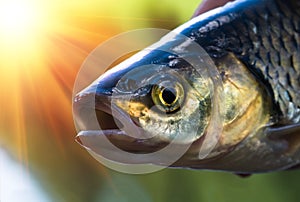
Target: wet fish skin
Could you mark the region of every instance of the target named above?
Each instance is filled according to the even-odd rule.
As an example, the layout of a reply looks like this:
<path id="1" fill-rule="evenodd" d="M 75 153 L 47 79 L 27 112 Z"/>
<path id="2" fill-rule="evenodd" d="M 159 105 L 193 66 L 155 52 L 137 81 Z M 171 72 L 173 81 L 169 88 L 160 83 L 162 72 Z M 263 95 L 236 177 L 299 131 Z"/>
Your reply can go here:
<path id="1" fill-rule="evenodd" d="M 300 2 L 296 0 L 267 0 L 265 1 L 240 1 L 241 3 L 232 7 L 228 7 L 225 12 L 207 19 L 207 21 L 201 21 L 183 32 L 189 36 L 194 38 L 208 53 L 213 58 L 221 58 L 229 53 L 233 53 L 252 73 L 266 90 L 268 97 L 271 97 L 272 103 L 272 108 L 270 111 L 270 121 L 272 126 L 266 130 L 257 132 L 256 137 L 250 138 L 235 147 L 234 151 L 225 156 L 219 157 L 216 164 L 211 158 L 206 164 L 210 164 L 210 168 L 217 169 L 223 169 L 229 162 L 239 168 L 241 173 L 247 173 L 247 169 L 253 172 L 260 172 L 258 166 L 249 164 L 249 162 L 260 165 L 264 172 L 289 168 L 293 164 L 298 164 L 299 160 L 300 112 L 300 19 Z M 265 149 L 260 149 L 258 145 L 262 145 L 265 144 Z M 203 168 L 204 166 L 194 165 L 195 168 Z M 276 165 L 275 161 L 283 161 Z M 251 158 L 256 160 L 249 161 Z"/>
<path id="2" fill-rule="evenodd" d="M 231 52 L 246 65 L 249 69 L 267 88 L 274 101 L 274 120 L 285 123 L 290 122 L 299 123 L 300 89 L 300 54 L 299 50 L 300 42 L 300 3 L 296 0 L 290 0 L 286 1 L 280 0 L 264 0 L 262 1 L 240 1 L 239 5 L 229 8 L 223 13 L 217 14 L 205 20 L 195 24 L 182 32 L 184 34 L 195 39 L 208 53 L 213 58 L 219 58 Z"/>
<path id="3" fill-rule="evenodd" d="M 187 36 L 199 44 L 215 62 L 222 78 L 224 84 L 232 93 L 226 95 L 226 109 L 228 113 L 225 119 L 224 130 L 220 142 L 216 147 L 214 154 L 204 159 L 198 159 L 194 152 L 198 150 L 199 145 L 197 141 L 192 146 L 190 150 L 171 166 L 187 168 L 221 170 L 240 173 L 254 173 L 288 169 L 300 163 L 300 49 L 300 4 L 297 0 L 242 0 L 228 4 L 223 7 L 207 13 L 192 20 L 176 30 Z M 142 65 L 151 64 L 169 65 L 174 64 L 177 70 L 184 69 L 187 65 L 181 58 L 171 57 L 170 54 L 158 51 L 154 51 L 129 66 L 123 67 L 113 73 L 108 72 L 99 79 L 97 85 L 89 87 L 96 91 L 96 109 L 110 113 L 108 108 L 102 105 L 108 102 L 113 90 L 123 75 Z M 126 150 L 133 152 L 149 151 L 149 147 L 158 149 L 163 144 L 152 140 L 140 141 L 112 136 L 112 140 L 116 141 Z M 253 101 L 248 101 L 244 115 L 237 114 L 238 109 L 231 109 L 233 105 L 241 106 L 240 102 L 244 97 L 231 98 L 228 96 L 237 92 L 233 89 L 236 84 L 240 85 L 252 95 Z M 78 94 L 74 104 L 76 112 L 87 106 L 85 99 L 86 95 L 90 96 L 91 89 Z M 85 129 L 90 129 L 86 120 L 82 120 Z M 229 75 L 229 79 L 233 79 L 233 84 L 227 79 L 225 75 Z M 82 135 L 81 139 L 90 137 Z M 149 158 L 148 163 L 153 163 Z M 239 95 L 244 96 L 246 92 Z"/>

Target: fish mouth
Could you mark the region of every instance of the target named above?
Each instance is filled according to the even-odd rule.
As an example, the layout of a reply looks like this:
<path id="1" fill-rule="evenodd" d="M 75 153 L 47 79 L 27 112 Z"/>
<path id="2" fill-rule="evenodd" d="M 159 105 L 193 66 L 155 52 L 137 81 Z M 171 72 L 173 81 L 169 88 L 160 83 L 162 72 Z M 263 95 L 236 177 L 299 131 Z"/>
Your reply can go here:
<path id="1" fill-rule="evenodd" d="M 80 145 L 89 151 L 97 160 L 100 154 L 100 159 L 104 158 L 112 161 L 127 164 L 148 164 L 164 166 L 170 166 L 174 167 L 183 166 L 191 156 L 194 156 L 193 152 L 189 153 L 190 149 L 197 147 L 201 144 L 202 140 L 192 144 L 193 145 L 171 143 L 161 140 L 151 136 L 145 131 L 133 120 L 129 116 L 125 111 L 112 105 L 112 95 L 105 93 L 106 94 L 100 93 L 99 93 L 98 89 L 96 93 L 87 93 L 83 91 L 75 97 L 73 105 L 73 113 L 76 125 L 79 132 L 75 139 Z M 178 152 L 182 154 L 178 157 L 173 154 Z M 130 153 L 134 155 L 126 155 Z M 169 148 L 165 150 L 168 146 Z"/>
<path id="2" fill-rule="evenodd" d="M 112 104 L 112 93 L 101 91 L 96 85 L 92 85 L 88 89 L 81 92 L 74 97 L 73 108 L 73 113 L 78 133 L 76 140 L 80 145 L 87 149 L 97 153 L 103 153 L 103 150 L 112 150 L 119 149 L 127 152 L 136 153 L 151 153 L 161 149 L 168 143 L 164 142 L 159 142 L 154 139 L 156 138 L 148 138 L 149 134 L 140 127 L 137 122 L 130 118 L 130 116 L 126 112 Z"/>

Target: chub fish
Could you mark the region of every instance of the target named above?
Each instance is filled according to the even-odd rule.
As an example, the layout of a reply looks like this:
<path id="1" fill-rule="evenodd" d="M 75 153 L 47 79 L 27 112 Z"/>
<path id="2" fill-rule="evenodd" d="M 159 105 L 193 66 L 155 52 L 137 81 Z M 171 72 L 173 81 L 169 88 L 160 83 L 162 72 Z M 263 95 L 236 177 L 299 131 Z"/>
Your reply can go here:
<path id="1" fill-rule="evenodd" d="M 115 145 L 125 151 L 136 154 L 145 154 L 161 150 L 174 140 L 174 152 L 167 152 L 165 156 L 133 159 L 113 159 L 125 163 L 151 163 L 164 166 L 164 160 L 176 154 L 175 149 L 188 144 L 188 148 L 178 159 L 168 166 L 186 168 L 219 170 L 245 174 L 257 173 L 291 169 L 300 165 L 300 0 L 237 0 L 196 17 L 174 30 L 187 38 L 164 40 L 152 50 L 142 54 L 135 55 L 108 71 L 84 90 L 76 95 L 73 106 L 78 126 L 81 131 L 77 137 L 79 142 L 96 153 L 106 148 L 101 143 L 101 137 L 105 136 Z M 101 130 L 89 122 L 89 113 L 96 113 Z M 190 47 L 194 42 L 202 48 L 200 52 Z M 200 149 L 210 152 L 200 158 Z M 215 141 L 211 146 L 206 140 Z M 126 130 L 119 129 L 121 124 Z M 91 144 L 85 145 L 85 141 Z"/>

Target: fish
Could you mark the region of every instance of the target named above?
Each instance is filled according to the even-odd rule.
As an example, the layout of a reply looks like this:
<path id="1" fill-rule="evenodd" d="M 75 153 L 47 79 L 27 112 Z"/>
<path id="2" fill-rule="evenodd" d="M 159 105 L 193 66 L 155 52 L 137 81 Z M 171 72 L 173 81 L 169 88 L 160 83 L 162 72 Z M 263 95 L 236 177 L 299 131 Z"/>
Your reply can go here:
<path id="1" fill-rule="evenodd" d="M 188 21 L 171 32 L 176 34 L 168 34 L 148 50 L 136 54 L 107 71 L 86 88 L 77 94 L 73 101 L 73 112 L 79 132 L 75 140 L 83 146 L 98 155 L 103 155 L 115 162 L 134 164 L 151 164 L 178 168 L 225 171 L 244 175 L 277 171 L 288 170 L 299 167 L 300 163 L 300 0 L 238 0 L 204 13 Z M 120 150 L 115 150 L 108 147 L 107 140 Z M 122 152 L 135 155 L 122 156 Z"/>

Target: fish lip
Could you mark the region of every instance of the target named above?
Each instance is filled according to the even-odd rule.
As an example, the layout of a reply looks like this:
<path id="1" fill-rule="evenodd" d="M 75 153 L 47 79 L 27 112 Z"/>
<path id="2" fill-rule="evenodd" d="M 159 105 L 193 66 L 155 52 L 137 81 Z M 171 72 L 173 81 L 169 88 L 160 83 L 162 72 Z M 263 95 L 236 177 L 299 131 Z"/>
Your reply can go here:
<path id="1" fill-rule="evenodd" d="M 162 148 L 166 144 L 161 142 L 153 141 L 145 131 L 135 123 L 125 111 L 112 104 L 113 95 L 103 94 L 95 91 L 93 92 L 89 91 L 82 91 L 75 96 L 73 104 L 73 112 L 78 130 L 78 133 L 74 140 L 88 150 L 99 151 L 99 147 L 106 148 L 106 145 L 101 143 L 97 144 L 92 143 L 92 139 L 96 141 L 101 140 L 101 138 L 107 138 L 112 143 L 120 149 L 126 151 L 136 153 L 157 151 Z M 118 128 L 101 129 L 96 116 L 97 111 L 104 112 L 112 116 L 112 119 L 116 120 L 126 126 L 133 126 L 134 128 L 121 129 L 117 124 L 115 124 Z M 135 133 L 134 136 L 129 133 Z M 85 143 L 89 143 L 89 145 L 85 145 Z M 95 122 L 97 123 L 90 123 Z"/>
<path id="2" fill-rule="evenodd" d="M 102 129 L 97 119 L 96 112 L 104 112 L 109 115 L 114 119 L 118 120 L 118 118 L 113 116 L 113 115 L 120 117 L 126 117 L 126 113 L 123 111 L 111 105 L 111 95 L 101 94 L 96 92 L 82 91 L 75 96 L 73 104 L 73 112 L 75 120 L 79 133 L 82 131 L 96 131 L 94 130 L 102 131 L 110 131 L 110 132 L 115 131 L 120 131 L 120 128 L 115 127 L 107 129 Z M 107 135 L 109 132 L 103 132 Z M 121 119 L 125 122 L 126 120 Z M 96 122 L 92 124 L 91 122 Z"/>

